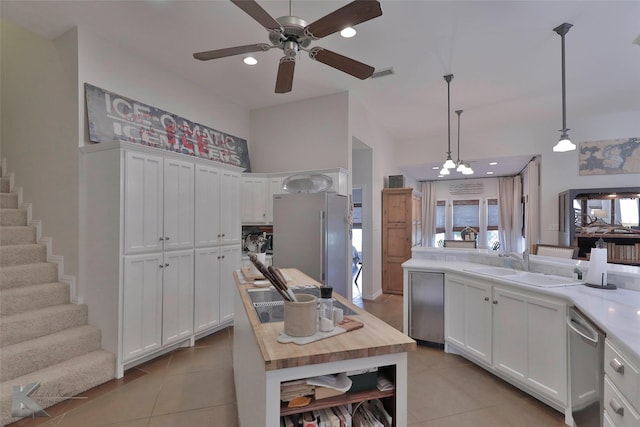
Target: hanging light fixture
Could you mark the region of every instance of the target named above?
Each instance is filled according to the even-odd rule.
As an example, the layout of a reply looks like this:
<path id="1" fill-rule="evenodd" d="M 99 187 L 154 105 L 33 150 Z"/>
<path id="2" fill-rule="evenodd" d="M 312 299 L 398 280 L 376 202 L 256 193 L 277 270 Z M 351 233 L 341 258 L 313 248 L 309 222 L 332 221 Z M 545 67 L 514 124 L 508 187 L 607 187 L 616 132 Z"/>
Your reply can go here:
<path id="1" fill-rule="evenodd" d="M 448 109 L 447 113 L 448 119 L 448 145 L 447 158 L 443 165 L 443 170 L 447 169 L 447 173 L 440 172 L 441 174 L 446 175 L 448 174 L 448 169 L 452 169 L 456 167 L 455 162 L 451 159 L 450 136 L 450 83 L 453 78 L 452 74 L 443 76 L 447 83 L 448 101 Z"/>
<path id="2" fill-rule="evenodd" d="M 465 175 L 469 175 L 474 173 L 472 169 L 469 164 L 460 160 L 460 118 L 463 110 L 455 110 L 458 117 L 458 129 L 457 133 L 458 137 L 458 159 L 456 163 L 457 165 L 456 171 L 461 173 Z"/>
<path id="3" fill-rule="evenodd" d="M 559 142 L 553 147 L 553 152 L 564 152 L 574 150 L 576 149 L 576 145 L 571 142 L 567 133 L 568 129 L 566 123 L 566 96 L 565 73 L 565 36 L 573 24 L 564 23 L 553 29 L 557 34 L 561 36 L 562 67 L 562 124 L 563 128 L 559 131 L 562 132 Z"/>

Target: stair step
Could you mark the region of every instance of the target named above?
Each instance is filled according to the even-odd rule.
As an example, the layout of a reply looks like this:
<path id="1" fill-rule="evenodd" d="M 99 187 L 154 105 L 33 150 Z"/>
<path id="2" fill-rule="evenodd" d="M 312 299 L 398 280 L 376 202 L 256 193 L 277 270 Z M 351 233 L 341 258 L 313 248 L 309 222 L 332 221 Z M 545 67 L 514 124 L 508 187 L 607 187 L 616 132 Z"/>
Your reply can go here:
<path id="1" fill-rule="evenodd" d="M 70 303 L 70 288 L 67 283 L 53 282 L 6 289 L 0 289 L 0 316 L 7 316 L 31 310 L 35 310 L 57 305 Z"/>
<path id="2" fill-rule="evenodd" d="M 20 313 L 8 316 L 4 316 L 0 317 L 0 348 L 37 338 L 69 328 L 80 326 L 86 324 L 88 319 L 88 313 L 86 304 L 64 304 Z"/>
<path id="3" fill-rule="evenodd" d="M 74 357 L 89 353 L 100 349 L 101 341 L 101 334 L 98 328 L 88 325 L 67 329 L 35 339 L 2 348 L 0 355 L 0 365 L 2 369 L 0 373 L 0 381 L 4 382 L 59 363 Z"/>
<path id="4" fill-rule="evenodd" d="M 10 184 L 10 178 L 8 177 L 4 177 L 0 178 L 0 193 L 8 193 L 11 191 Z"/>
<path id="5" fill-rule="evenodd" d="M 46 262 L 47 254 L 46 244 L 23 244 L 21 245 L 16 245 L 0 246 L 0 267 L 4 267 L 11 266 L 28 264 Z"/>
<path id="6" fill-rule="evenodd" d="M 0 208 L 17 209 L 18 207 L 18 194 L 16 193 L 7 193 L 4 192 L 0 193 Z"/>
<path id="7" fill-rule="evenodd" d="M 63 362 L 0 384 L 0 426 L 19 420 L 11 416 L 12 388 L 18 385 L 25 386 L 31 383 L 39 383 L 40 387 L 30 396 L 38 405 L 44 409 L 62 401 L 69 397 L 76 396 L 96 386 L 115 378 L 115 358 L 113 354 L 102 350 L 98 350 L 84 355 L 75 357 Z M 48 398 L 52 396 L 62 397 L 58 400 Z"/>
<path id="8" fill-rule="evenodd" d="M 27 211 L 24 209 L 8 209 L 2 208 L 0 211 L 0 226 L 27 226 Z"/>
<path id="9" fill-rule="evenodd" d="M 4 267 L 0 269 L 0 289 L 6 289 L 32 285 L 37 284 L 49 283 L 58 281 L 58 266 L 54 263 L 42 262 L 44 263 L 38 263 L 23 265 Z"/>
<path id="10" fill-rule="evenodd" d="M 36 227 L 32 226 L 3 226 L 0 230 L 0 245 L 30 244 L 36 243 Z"/>

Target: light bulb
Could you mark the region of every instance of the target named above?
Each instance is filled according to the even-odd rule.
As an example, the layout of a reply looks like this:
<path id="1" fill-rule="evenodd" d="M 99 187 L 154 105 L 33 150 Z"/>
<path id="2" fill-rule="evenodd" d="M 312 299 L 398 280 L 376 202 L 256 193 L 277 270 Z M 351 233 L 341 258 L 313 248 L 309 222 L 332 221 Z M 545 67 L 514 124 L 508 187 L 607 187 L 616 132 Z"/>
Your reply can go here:
<path id="1" fill-rule="evenodd" d="M 340 35 L 345 38 L 350 38 L 356 35 L 356 31 L 355 29 L 351 27 L 347 27 L 340 32 Z"/>
<path id="2" fill-rule="evenodd" d="M 456 166 L 455 162 L 451 159 L 450 154 L 445 162 L 444 161 L 443 168 L 450 169 L 452 169 L 456 167 Z"/>
<path id="3" fill-rule="evenodd" d="M 440 175 L 448 175 L 450 174 L 449 170 L 445 167 L 444 167 L 439 171 Z"/>
<path id="4" fill-rule="evenodd" d="M 576 149 L 576 145 L 571 142 L 567 134 L 563 133 L 558 143 L 553 147 L 553 151 L 556 152 L 564 152 L 571 151 Z"/>
<path id="5" fill-rule="evenodd" d="M 253 57 L 249 56 L 244 58 L 243 62 L 248 65 L 255 65 L 257 64 L 257 60 Z"/>

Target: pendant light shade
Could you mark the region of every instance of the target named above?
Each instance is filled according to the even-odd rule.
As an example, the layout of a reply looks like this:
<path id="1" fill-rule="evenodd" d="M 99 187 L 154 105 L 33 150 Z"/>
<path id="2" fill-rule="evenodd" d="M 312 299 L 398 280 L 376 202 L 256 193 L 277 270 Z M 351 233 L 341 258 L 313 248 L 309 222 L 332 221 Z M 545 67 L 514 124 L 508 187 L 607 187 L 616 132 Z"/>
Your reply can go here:
<path id="1" fill-rule="evenodd" d="M 562 152 L 571 151 L 576 149 L 576 145 L 571 142 L 567 133 L 568 129 L 566 123 L 566 92 L 565 69 L 565 36 L 573 24 L 564 23 L 553 29 L 557 34 L 561 36 L 561 51 L 562 73 L 562 124 L 563 128 L 559 131 L 562 132 L 559 142 L 553 147 L 553 152 Z"/>
<path id="2" fill-rule="evenodd" d="M 444 176 L 448 174 L 448 169 L 452 169 L 456 167 L 456 163 L 452 160 L 451 156 L 450 139 L 450 83 L 453 78 L 453 74 L 449 74 L 444 76 L 444 78 L 447 83 L 447 88 L 448 108 L 447 112 L 448 120 L 448 145 L 447 158 L 443 165 L 443 169 L 447 169 L 447 173 L 445 174 L 441 172 Z"/>

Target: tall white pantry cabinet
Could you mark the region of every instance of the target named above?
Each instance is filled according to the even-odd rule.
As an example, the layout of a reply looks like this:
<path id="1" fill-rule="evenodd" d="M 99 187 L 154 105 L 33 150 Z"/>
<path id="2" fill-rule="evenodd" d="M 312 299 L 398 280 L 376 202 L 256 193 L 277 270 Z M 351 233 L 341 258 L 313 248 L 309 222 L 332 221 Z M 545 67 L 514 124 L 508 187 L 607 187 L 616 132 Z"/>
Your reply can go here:
<path id="1" fill-rule="evenodd" d="M 78 299 L 89 305 L 89 323 L 102 329 L 102 348 L 116 354 L 118 379 L 129 368 L 179 346 L 193 345 L 195 339 L 229 325 L 233 319 L 233 271 L 241 267 L 241 168 L 136 144 L 113 142 L 81 147 L 80 238 L 80 258 Z"/>

